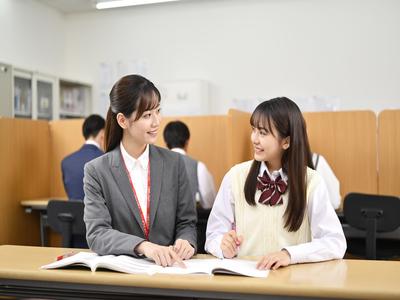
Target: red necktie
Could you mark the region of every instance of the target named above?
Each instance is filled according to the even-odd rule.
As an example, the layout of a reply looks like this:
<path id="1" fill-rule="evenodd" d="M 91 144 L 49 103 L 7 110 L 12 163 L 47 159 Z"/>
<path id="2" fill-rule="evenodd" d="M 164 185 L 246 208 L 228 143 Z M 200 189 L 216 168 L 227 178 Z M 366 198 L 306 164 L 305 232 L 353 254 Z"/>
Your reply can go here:
<path id="1" fill-rule="evenodd" d="M 263 176 L 257 176 L 257 189 L 262 192 L 260 197 L 258 201 L 263 204 L 272 206 L 275 205 L 279 205 L 283 203 L 282 194 L 284 194 L 287 188 L 286 183 L 282 179 L 280 175 L 275 180 L 271 180 L 266 171 L 264 171 Z"/>

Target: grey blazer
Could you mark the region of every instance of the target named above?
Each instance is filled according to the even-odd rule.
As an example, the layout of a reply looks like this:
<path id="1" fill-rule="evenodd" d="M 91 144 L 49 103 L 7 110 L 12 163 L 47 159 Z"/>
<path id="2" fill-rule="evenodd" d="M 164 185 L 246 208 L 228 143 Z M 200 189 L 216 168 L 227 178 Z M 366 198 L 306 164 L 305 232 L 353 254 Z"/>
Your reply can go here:
<path id="1" fill-rule="evenodd" d="M 117 255 L 124 254 L 136 256 L 134 250 L 137 245 L 145 240 L 144 232 L 139 210 L 129 180 L 122 158 L 119 145 L 117 148 L 86 164 L 84 172 L 84 190 L 85 194 L 84 201 L 85 205 L 84 216 L 87 231 L 86 236 L 90 249 L 101 255 L 113 254 Z M 172 245 L 178 238 L 187 240 L 196 250 L 197 246 L 196 229 L 196 212 L 182 155 L 156 146 L 150 145 L 149 151 L 151 180 L 149 241 L 161 245 Z"/>

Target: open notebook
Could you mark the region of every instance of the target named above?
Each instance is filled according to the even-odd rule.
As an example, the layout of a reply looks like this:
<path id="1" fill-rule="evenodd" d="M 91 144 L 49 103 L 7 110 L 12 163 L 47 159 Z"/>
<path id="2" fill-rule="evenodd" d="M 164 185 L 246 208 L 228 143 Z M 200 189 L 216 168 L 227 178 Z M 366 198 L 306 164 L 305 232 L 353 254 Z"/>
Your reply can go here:
<path id="1" fill-rule="evenodd" d="M 235 259 L 192 259 L 184 261 L 187 268 L 173 267 L 165 267 L 159 266 L 152 262 L 145 259 L 139 259 L 128 256 L 122 255 L 117 256 L 113 255 L 100 256 L 94 253 L 88 252 L 80 252 L 55 262 L 42 266 L 41 269 L 54 269 L 75 266 L 82 266 L 90 268 L 93 272 L 100 268 L 108 269 L 119 272 L 134 274 L 145 274 L 152 275 L 157 273 L 166 274 L 226 274 L 239 275 L 253 277 L 267 277 L 268 271 L 257 270 L 255 261 Z"/>

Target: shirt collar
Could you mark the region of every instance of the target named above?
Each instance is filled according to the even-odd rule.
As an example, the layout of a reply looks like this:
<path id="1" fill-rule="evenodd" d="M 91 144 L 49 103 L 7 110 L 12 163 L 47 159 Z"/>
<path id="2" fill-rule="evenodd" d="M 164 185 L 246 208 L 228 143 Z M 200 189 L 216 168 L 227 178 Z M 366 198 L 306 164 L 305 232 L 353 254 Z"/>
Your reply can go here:
<path id="1" fill-rule="evenodd" d="M 85 144 L 94 145 L 98 148 L 101 149 L 100 145 L 95 141 L 93 140 L 87 140 L 86 139 Z"/>
<path id="2" fill-rule="evenodd" d="M 278 170 L 273 171 L 272 174 L 270 172 L 267 167 L 265 162 L 263 161 L 262 160 L 259 172 L 259 176 L 262 176 L 265 170 L 266 171 L 267 171 L 268 176 L 273 180 L 277 180 L 275 179 L 280 175 L 283 180 L 287 183 L 288 179 L 287 175 L 284 173 L 282 168 L 281 168 Z"/>
<path id="3" fill-rule="evenodd" d="M 185 155 L 186 155 L 186 151 L 184 149 L 180 148 L 173 148 L 169 150 Z"/>
<path id="4" fill-rule="evenodd" d="M 137 162 L 138 162 L 141 167 L 145 170 L 147 170 L 148 166 L 149 158 L 149 147 L 148 143 L 147 145 L 144 152 L 136 159 L 127 153 L 121 141 L 120 146 L 122 155 L 125 163 L 128 170 L 132 170 Z"/>

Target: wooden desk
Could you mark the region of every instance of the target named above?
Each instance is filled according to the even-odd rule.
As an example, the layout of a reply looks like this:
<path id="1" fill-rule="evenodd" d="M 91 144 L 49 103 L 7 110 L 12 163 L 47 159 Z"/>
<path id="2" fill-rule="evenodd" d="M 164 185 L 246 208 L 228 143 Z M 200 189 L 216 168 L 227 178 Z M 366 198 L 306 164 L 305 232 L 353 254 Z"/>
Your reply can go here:
<path id="1" fill-rule="evenodd" d="M 40 222 L 40 230 L 41 246 L 46 246 L 48 245 L 47 236 L 47 206 L 49 201 L 53 199 L 62 200 L 67 200 L 67 198 L 61 198 L 54 197 L 50 198 L 44 198 L 40 199 L 24 200 L 19 203 L 24 207 L 26 213 L 32 213 L 33 211 L 37 211 L 39 212 Z"/>
<path id="2" fill-rule="evenodd" d="M 22 297 L 77 298 L 126 299 L 135 295 L 150 295 L 178 297 L 192 297 L 230 299 L 289 299 L 295 296 L 299 299 L 320 298 L 365 299 L 400 299 L 400 262 L 353 260 L 340 260 L 318 263 L 294 265 L 271 272 L 265 279 L 218 275 L 214 276 L 200 275 L 164 275 L 160 274 L 152 276 L 125 274 L 107 271 L 99 271 L 92 273 L 87 269 L 41 270 L 40 266 L 53 261 L 55 257 L 70 250 L 59 248 L 16 246 L 2 245 L 0 249 L 0 295 Z"/>

